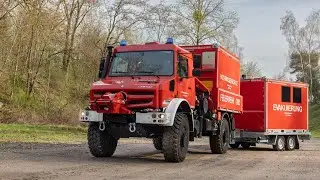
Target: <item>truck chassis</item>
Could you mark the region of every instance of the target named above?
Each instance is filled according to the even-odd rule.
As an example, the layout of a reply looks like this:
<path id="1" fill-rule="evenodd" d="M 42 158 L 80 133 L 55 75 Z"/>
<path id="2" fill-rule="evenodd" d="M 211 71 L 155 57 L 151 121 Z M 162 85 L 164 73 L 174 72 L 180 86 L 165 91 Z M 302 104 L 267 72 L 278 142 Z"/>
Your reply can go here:
<path id="1" fill-rule="evenodd" d="M 234 144 L 230 144 L 231 149 L 232 148 L 238 148 L 241 144 L 241 147 L 245 148 L 249 148 L 251 146 L 256 146 L 256 144 L 266 144 L 271 145 L 273 146 L 273 150 L 280 151 L 289 150 L 289 151 L 300 148 L 300 144 L 299 142 L 301 139 L 303 143 L 304 140 L 310 140 L 311 138 L 311 133 L 307 131 L 303 130 L 299 131 L 291 130 L 276 130 L 268 132 L 253 132 L 236 130 L 236 135 Z"/>

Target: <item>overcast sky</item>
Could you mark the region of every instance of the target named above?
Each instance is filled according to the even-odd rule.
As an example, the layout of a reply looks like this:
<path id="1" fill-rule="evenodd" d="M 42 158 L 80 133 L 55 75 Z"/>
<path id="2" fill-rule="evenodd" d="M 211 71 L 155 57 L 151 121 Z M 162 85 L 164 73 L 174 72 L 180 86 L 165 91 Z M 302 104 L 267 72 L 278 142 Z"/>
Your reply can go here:
<path id="1" fill-rule="evenodd" d="M 240 19 L 240 23 L 236 31 L 236 34 L 242 47 L 244 47 L 244 55 L 246 60 L 252 60 L 257 61 L 260 65 L 264 75 L 271 77 L 274 75 L 279 73 L 285 66 L 287 58 L 288 47 L 285 38 L 281 33 L 280 26 L 281 21 L 280 18 L 284 16 L 286 10 L 292 10 L 295 16 L 300 23 L 304 23 L 304 19 L 309 15 L 313 8 L 320 8 L 320 0 L 226 0 L 226 7 L 238 12 Z"/>

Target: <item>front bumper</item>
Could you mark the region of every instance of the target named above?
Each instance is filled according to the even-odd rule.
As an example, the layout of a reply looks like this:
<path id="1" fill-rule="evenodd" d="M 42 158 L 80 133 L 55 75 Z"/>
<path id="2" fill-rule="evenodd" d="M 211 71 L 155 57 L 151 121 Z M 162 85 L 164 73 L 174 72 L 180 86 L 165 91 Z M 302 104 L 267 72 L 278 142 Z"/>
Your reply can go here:
<path id="1" fill-rule="evenodd" d="M 153 112 L 149 112 L 147 113 L 136 113 L 134 116 L 134 122 L 138 124 L 150 124 L 157 125 L 168 126 L 170 125 L 171 113 Z M 98 113 L 95 111 L 85 110 L 83 110 L 80 112 L 79 121 L 84 122 L 102 122 L 103 120 L 103 113 Z"/>
<path id="2" fill-rule="evenodd" d="M 103 120 L 103 113 L 98 113 L 95 111 L 85 110 L 81 110 L 79 116 L 79 121 L 84 122 L 102 122 Z"/>
<path id="3" fill-rule="evenodd" d="M 136 113 L 136 123 L 141 124 L 151 124 L 164 125 L 170 124 L 170 120 L 171 114 L 169 113 L 153 112 L 149 112 L 151 113 Z"/>

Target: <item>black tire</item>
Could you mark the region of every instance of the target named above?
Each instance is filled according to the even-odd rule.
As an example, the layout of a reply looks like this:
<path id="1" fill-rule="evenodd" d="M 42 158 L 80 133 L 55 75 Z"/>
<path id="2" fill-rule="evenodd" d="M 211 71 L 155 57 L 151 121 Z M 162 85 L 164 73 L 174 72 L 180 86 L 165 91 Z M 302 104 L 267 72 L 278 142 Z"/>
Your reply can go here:
<path id="1" fill-rule="evenodd" d="M 299 142 L 298 137 L 295 138 L 296 142 L 295 141 L 296 146 L 295 149 L 300 149 L 300 145 Z"/>
<path id="2" fill-rule="evenodd" d="M 181 113 L 177 113 L 175 117 L 173 126 L 165 128 L 162 140 L 162 148 L 164 155 L 165 160 L 169 162 L 182 162 L 185 158 L 187 154 L 188 150 L 189 140 L 189 127 L 188 118 L 185 114 Z"/>
<path id="3" fill-rule="evenodd" d="M 233 144 L 229 144 L 232 149 L 236 149 L 239 148 L 240 143 L 237 143 Z"/>
<path id="4" fill-rule="evenodd" d="M 220 126 L 220 130 L 218 135 L 212 135 L 209 137 L 211 152 L 215 154 L 223 154 L 227 152 L 230 139 L 230 135 L 229 124 L 227 120 L 227 119 L 223 118 L 225 119 L 221 120 Z"/>
<path id="5" fill-rule="evenodd" d="M 98 157 L 109 157 L 113 155 L 116 149 L 118 140 L 116 139 L 107 132 L 106 130 L 102 131 L 99 130 L 99 123 L 89 123 L 88 132 L 88 143 L 90 152 L 93 156 Z"/>
<path id="6" fill-rule="evenodd" d="M 249 143 L 241 143 L 241 147 L 245 149 L 249 149 L 251 144 Z"/>
<path id="7" fill-rule="evenodd" d="M 285 149 L 289 151 L 291 151 L 295 149 L 296 147 L 296 138 L 293 136 L 287 136 L 286 138 L 286 142 Z"/>
<path id="8" fill-rule="evenodd" d="M 162 137 L 156 137 L 158 138 L 153 138 L 153 144 L 155 148 L 155 149 L 160 150 L 162 150 Z"/>
<path id="9" fill-rule="evenodd" d="M 273 145 L 273 149 L 276 151 L 284 151 L 285 150 L 285 146 L 286 142 L 284 136 L 278 136 L 276 140 L 276 145 Z"/>

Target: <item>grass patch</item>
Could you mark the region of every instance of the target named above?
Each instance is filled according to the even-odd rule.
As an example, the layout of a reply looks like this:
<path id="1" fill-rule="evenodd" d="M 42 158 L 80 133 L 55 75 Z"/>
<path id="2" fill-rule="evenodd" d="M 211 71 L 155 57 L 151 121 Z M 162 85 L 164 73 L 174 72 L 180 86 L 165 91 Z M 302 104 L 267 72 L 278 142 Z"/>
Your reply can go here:
<path id="1" fill-rule="evenodd" d="M 86 142 L 87 129 L 82 127 L 75 127 L 59 125 L 39 125 L 17 124 L 0 124 L 0 142 L 28 142 L 51 143 L 77 143 Z"/>
<path id="2" fill-rule="evenodd" d="M 310 107 L 309 112 L 309 126 L 310 130 L 312 133 L 312 137 L 316 137 L 320 138 L 320 105 L 314 105 Z"/>
<path id="3" fill-rule="evenodd" d="M 320 131 L 311 131 L 312 135 L 312 138 L 320 138 Z"/>

